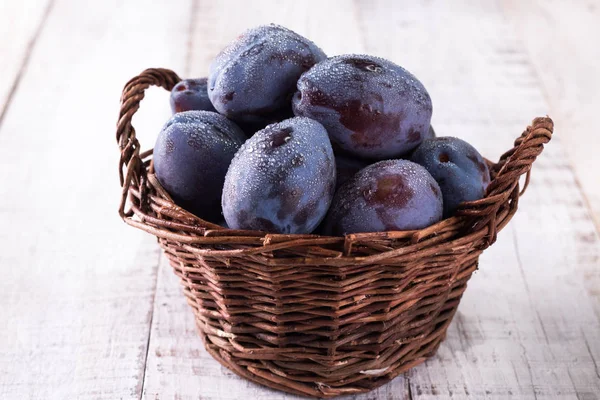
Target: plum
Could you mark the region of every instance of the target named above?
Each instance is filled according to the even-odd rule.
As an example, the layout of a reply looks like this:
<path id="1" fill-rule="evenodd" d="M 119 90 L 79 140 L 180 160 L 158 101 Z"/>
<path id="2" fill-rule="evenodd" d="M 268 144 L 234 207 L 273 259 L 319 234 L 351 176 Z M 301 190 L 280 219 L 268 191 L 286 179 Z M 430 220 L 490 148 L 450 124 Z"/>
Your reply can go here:
<path id="1" fill-rule="evenodd" d="M 326 57 L 322 50 L 309 40 L 286 28 L 272 24 L 247 30 L 220 53 L 211 64 L 208 81 L 210 99 L 215 108 L 222 114 L 238 122 L 263 124 L 282 119 L 281 115 L 291 114 L 291 100 L 296 88 L 296 83 L 301 74 Z"/>
<path id="2" fill-rule="evenodd" d="M 368 161 L 361 159 L 353 157 L 340 154 L 335 154 L 336 166 L 336 189 L 340 187 L 347 181 L 353 177 L 358 171 L 364 168 L 370 164 Z"/>
<path id="3" fill-rule="evenodd" d="M 465 201 L 474 201 L 482 198 L 490 181 L 490 174 L 486 162 L 476 149 L 468 143 L 455 137 L 440 137 L 426 140 L 413 152 L 411 160 L 425 167 L 438 183 L 442 191 L 444 202 L 444 217 L 452 216 L 459 204 Z"/>
<path id="4" fill-rule="evenodd" d="M 347 152 L 361 157 L 379 160 L 402 157 L 418 146 L 429 130 L 432 111 L 432 104 L 430 96 L 422 84 L 411 74 L 401 67 L 385 59 L 366 55 L 344 55 L 330 58 L 317 64 L 300 77 L 292 103 L 295 115 L 309 117 L 322 123 L 327 130 L 333 143 Z"/>
<path id="5" fill-rule="evenodd" d="M 216 111 L 208 97 L 207 88 L 207 78 L 201 78 L 197 79 L 189 79 L 183 80 L 176 84 L 171 91 L 170 100 L 171 107 L 173 114 L 180 112 L 193 110 Z"/>
<path id="6" fill-rule="evenodd" d="M 223 213 L 228 226 L 234 229 L 260 230 L 275 233 L 310 233 L 317 227 L 327 212 L 335 191 L 335 157 L 325 129 L 320 123 L 306 118 L 296 117 L 268 126 L 246 141 L 237 153 L 232 161 L 226 176 L 223 190 L 222 203 Z"/>
<path id="7" fill-rule="evenodd" d="M 172 116 L 160 132 L 154 149 L 153 164 L 157 179 L 177 204 L 201 218 L 214 222 L 221 219 L 220 203 L 223 184 L 228 167 L 236 152 L 246 139 L 243 133 L 232 121 L 216 113 L 207 111 L 185 111 Z"/>
<path id="8" fill-rule="evenodd" d="M 371 165 L 361 170 L 341 187 L 335 196 L 325 223 L 326 234 L 341 235 L 352 233 L 422 229 L 439 221 L 442 217 L 443 202 L 440 187 L 424 167 L 407 160 L 384 160 Z"/>

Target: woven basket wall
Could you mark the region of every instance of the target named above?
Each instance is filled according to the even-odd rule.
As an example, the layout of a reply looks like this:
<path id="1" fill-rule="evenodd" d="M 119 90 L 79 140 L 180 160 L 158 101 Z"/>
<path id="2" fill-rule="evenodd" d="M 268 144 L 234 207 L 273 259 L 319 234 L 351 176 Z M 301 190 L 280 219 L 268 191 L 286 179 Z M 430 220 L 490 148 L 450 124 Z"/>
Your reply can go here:
<path id="1" fill-rule="evenodd" d="M 343 237 L 267 234 L 255 231 L 230 230 L 200 219 L 176 206 L 154 177 L 151 167 L 151 151 L 142 153 L 131 121 L 147 88 L 153 84 L 169 91 L 180 79 L 174 72 L 163 69 L 148 69 L 127 83 L 122 94 L 117 136 L 121 152 L 119 170 L 123 190 L 119 213 L 126 223 L 155 235 L 181 282 L 206 348 L 215 359 L 241 376 L 266 386 L 296 394 L 323 397 L 365 392 L 380 386 L 435 354 L 456 311 L 471 274 L 478 268 L 478 256 L 495 241 L 497 233 L 508 223 L 516 211 L 520 194 L 519 177 L 525 173 L 527 185 L 532 164 L 552 135 L 553 125 L 551 118 L 536 118 L 496 164 L 489 162 L 493 179 L 483 200 L 463 204 L 456 216 L 419 231 L 354 234 Z"/>

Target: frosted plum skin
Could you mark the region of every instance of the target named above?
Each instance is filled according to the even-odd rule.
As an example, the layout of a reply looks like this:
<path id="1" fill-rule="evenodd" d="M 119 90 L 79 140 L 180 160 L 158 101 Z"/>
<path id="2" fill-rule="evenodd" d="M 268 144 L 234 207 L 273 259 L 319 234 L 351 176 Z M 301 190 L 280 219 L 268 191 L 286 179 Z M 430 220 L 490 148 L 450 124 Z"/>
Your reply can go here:
<path id="1" fill-rule="evenodd" d="M 407 160 L 387 160 L 375 163 L 361 170 L 341 187 L 336 194 L 326 220 L 324 230 L 327 234 L 338 235 L 363 232 L 396 231 L 423 229 L 441 220 L 443 207 L 441 191 L 437 183 L 423 167 Z"/>
<path id="2" fill-rule="evenodd" d="M 220 53 L 211 64 L 208 82 L 210 100 L 216 109 L 222 114 L 236 121 L 258 125 L 280 120 L 282 115 L 291 115 L 291 98 L 295 90 L 297 81 L 301 74 L 326 57 L 322 50 L 309 40 L 284 27 L 272 24 L 247 30 Z"/>
<path id="3" fill-rule="evenodd" d="M 236 229 L 260 230 L 275 233 L 310 233 L 317 227 L 327 212 L 335 191 L 335 161 L 332 149 L 324 127 L 317 122 L 306 118 L 293 118 L 269 126 L 258 132 L 241 147 L 230 165 L 224 184 L 222 202 L 223 213 L 229 227 Z"/>
<path id="4" fill-rule="evenodd" d="M 220 199 L 225 176 L 229 164 L 236 152 L 245 140 L 243 132 L 231 121 L 217 113 L 205 111 L 185 111 L 172 116 L 159 133 L 153 153 L 153 164 L 157 179 L 177 204 L 201 218 L 214 222 L 221 219 Z"/>
<path id="5" fill-rule="evenodd" d="M 385 59 L 364 55 L 344 55 L 330 58 L 317 64 L 301 76 L 297 84 L 298 90 L 294 96 L 292 104 L 295 115 L 312 118 L 322 123 L 327 130 L 333 143 L 344 151 L 360 157 L 380 160 L 402 157 L 418 146 L 429 131 L 432 109 L 431 98 L 422 84 L 411 74 L 401 67 Z"/>
<path id="6" fill-rule="evenodd" d="M 490 173 L 486 162 L 479 152 L 467 142 L 454 137 L 440 137 L 424 141 L 413 153 L 411 160 L 425 167 L 438 183 L 442 191 L 444 200 L 444 217 L 453 216 L 459 204 L 465 201 L 472 201 L 482 199 L 490 182 Z"/>
<path id="7" fill-rule="evenodd" d="M 173 114 L 180 112 L 195 110 L 216 112 L 216 111 L 209 99 L 207 91 L 207 78 L 200 78 L 198 79 L 189 79 L 183 80 L 176 84 L 171 91 L 170 100 L 171 109 Z"/>

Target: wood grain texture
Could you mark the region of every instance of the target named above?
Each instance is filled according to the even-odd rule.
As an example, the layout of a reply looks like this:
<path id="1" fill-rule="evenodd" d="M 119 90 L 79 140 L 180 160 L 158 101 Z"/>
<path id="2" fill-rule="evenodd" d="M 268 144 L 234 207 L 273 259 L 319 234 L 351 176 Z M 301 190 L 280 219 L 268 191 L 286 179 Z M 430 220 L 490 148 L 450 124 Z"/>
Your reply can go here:
<path id="1" fill-rule="evenodd" d="M 511 227 L 501 234 L 499 240 L 481 259 L 481 269 L 471 281 L 458 314 L 437 357 L 374 393 L 347 398 L 360 399 L 438 399 L 442 398 L 487 399 L 517 398 L 522 399 L 596 399 L 600 389 L 595 363 L 599 357 L 596 343 L 600 341 L 597 302 L 593 292 L 600 284 L 594 274 L 598 264 L 598 242 L 573 176 L 564 157 L 561 145 L 553 142 L 534 169 L 533 182 Z M 227 41 L 246 27 L 273 21 L 284 24 L 313 39 L 329 54 L 365 52 L 389 58 L 407 67 L 423 81 L 434 99 L 434 125 L 439 134 L 459 136 L 472 142 L 488 157 L 495 159 L 508 147 L 532 116 L 547 113 L 549 108 L 531 62 L 516 33 L 497 7 L 481 5 L 474 1 L 453 2 L 451 6 L 440 2 L 403 3 L 402 13 L 389 12 L 399 6 L 392 0 L 346 3 L 336 9 L 344 11 L 326 31 L 322 28 L 326 22 L 290 4 L 275 17 L 260 7 L 236 12 L 227 3 L 220 5 L 200 3 L 197 9 L 207 21 L 226 14 L 231 24 L 223 25 L 198 24 L 195 28 L 188 72 L 198 75 L 205 73 L 211 59 Z M 175 296 L 177 280 L 160 273 L 156 314 L 153 324 L 144 395 L 148 398 L 175 398 L 232 399 L 241 397 L 279 399 L 295 398 L 241 380 L 209 357 L 198 339 L 193 339 L 193 319 L 182 298 Z M 565 242 L 556 220 L 546 215 L 557 215 L 574 228 Z M 564 262 L 571 248 L 585 251 L 586 260 Z M 548 255 L 538 259 L 540 241 Z M 571 220 L 571 212 L 583 215 L 577 223 Z M 305 19 L 318 26 L 313 32 Z M 567 205 L 560 203 L 566 198 L 572 199 Z M 211 29 L 218 29 L 220 34 L 212 35 Z M 569 275 L 570 285 L 562 282 Z M 547 251 L 556 247 L 560 252 Z"/>
<path id="2" fill-rule="evenodd" d="M 596 122 L 600 100 L 600 75 L 598 71 L 598 63 L 600 59 L 600 47 L 597 42 L 600 35 L 600 1 L 592 0 L 563 1 L 557 0 L 549 1 L 531 0 L 525 1 L 503 0 L 503 10 L 516 31 L 530 56 L 531 63 L 539 80 L 556 124 L 556 131 L 560 132 L 572 166 L 595 219 L 597 229 L 600 231 L 600 177 L 597 164 L 598 154 L 598 129 Z"/>
<path id="3" fill-rule="evenodd" d="M 0 2 L 0 39 L 0 54 L 2 58 L 0 65 L 0 124 L 1 124 L 11 99 L 14 94 L 28 63 L 30 55 L 49 15 L 53 1 L 49 0 L 28 0 L 19 2 L 7 1 Z"/>
<path id="4" fill-rule="evenodd" d="M 114 136 L 120 90 L 127 80 L 149 65 L 171 65 L 174 69 L 183 66 L 184 46 L 180 31 L 173 29 L 183 17 L 184 11 L 171 7 L 167 1 L 105 1 L 95 4 L 92 11 L 85 2 L 59 1 L 53 7 L 0 129 L 0 222 L 0 239 L 3 247 L 0 253 L 0 292 L 2 296 L 0 312 L 0 399 L 140 399 L 153 302 L 159 253 L 154 239 L 125 226 L 117 216 L 118 196 L 118 149 Z M 155 139 L 155 132 L 169 114 L 166 96 L 145 102 L 143 117 L 149 138 Z M 141 9 L 145 11 L 143 21 L 138 17 Z"/>

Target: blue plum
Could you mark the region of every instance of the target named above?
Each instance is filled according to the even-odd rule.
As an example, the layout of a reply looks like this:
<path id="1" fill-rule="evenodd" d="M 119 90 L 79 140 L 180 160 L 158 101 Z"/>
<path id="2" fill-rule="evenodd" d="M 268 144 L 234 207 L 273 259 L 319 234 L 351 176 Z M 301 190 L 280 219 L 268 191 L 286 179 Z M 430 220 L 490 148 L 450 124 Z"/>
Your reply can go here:
<path id="1" fill-rule="evenodd" d="M 322 123 L 327 130 L 333 143 L 346 152 L 362 157 L 381 160 L 401 157 L 417 147 L 428 133 L 432 112 L 432 104 L 430 96 L 422 84 L 411 74 L 401 67 L 385 59 L 364 55 L 345 55 L 330 58 L 317 64 L 301 76 L 297 84 L 298 90 L 294 96 L 292 103 L 295 115 L 309 117 Z"/>
<path id="2" fill-rule="evenodd" d="M 209 99 L 207 91 L 207 78 L 201 78 L 197 79 L 190 79 L 182 80 L 174 86 L 171 92 L 170 99 L 171 109 L 174 114 L 179 112 L 195 110 L 216 111 Z"/>
<path id="3" fill-rule="evenodd" d="M 293 118 L 266 127 L 247 140 L 235 156 L 227 173 L 223 190 L 222 205 L 223 213 L 229 227 L 236 229 L 260 230 L 275 233 L 310 233 L 317 227 L 327 212 L 335 191 L 335 159 L 325 128 L 317 122 L 306 118 Z"/>
<path id="4" fill-rule="evenodd" d="M 268 123 L 282 119 L 281 117 L 291 113 L 291 98 L 295 91 L 296 83 L 301 74 L 326 57 L 322 50 L 309 40 L 284 27 L 272 24 L 250 29 L 242 34 L 219 54 L 211 64 L 208 81 L 210 99 L 215 108 L 222 114 L 238 122 L 260 124 Z"/>
<path id="5" fill-rule="evenodd" d="M 214 222 L 222 219 L 220 207 L 222 188 L 228 167 L 236 152 L 246 139 L 243 133 L 232 121 L 216 113 L 205 111 L 185 111 L 172 116 L 160 132 L 154 149 L 153 164 L 157 179 L 177 204 L 201 218 Z"/>
<path id="6" fill-rule="evenodd" d="M 411 160 L 425 167 L 438 183 L 442 191 L 444 202 L 444 217 L 452 216 L 459 204 L 465 201 L 474 201 L 482 198 L 490 181 L 490 175 L 488 167 L 484 159 L 475 148 L 463 140 L 452 137 L 439 137 L 434 139 L 425 140 L 413 153 Z"/>
<path id="7" fill-rule="evenodd" d="M 443 207 L 441 190 L 435 180 L 423 167 L 408 160 L 384 160 L 371 165 L 361 170 L 341 187 L 335 196 L 325 223 L 326 234 L 341 235 L 352 233 L 422 229 L 441 220 Z"/>

